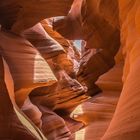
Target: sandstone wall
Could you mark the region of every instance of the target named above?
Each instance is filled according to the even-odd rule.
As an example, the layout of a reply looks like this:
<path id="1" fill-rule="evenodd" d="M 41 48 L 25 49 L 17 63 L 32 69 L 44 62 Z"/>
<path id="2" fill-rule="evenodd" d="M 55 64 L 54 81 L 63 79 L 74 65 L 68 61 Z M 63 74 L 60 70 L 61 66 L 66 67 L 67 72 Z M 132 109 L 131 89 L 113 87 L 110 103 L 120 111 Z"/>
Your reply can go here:
<path id="1" fill-rule="evenodd" d="M 139 54 L 139 24 L 140 4 L 139 0 L 47 0 L 42 1 L 36 0 L 25 1 L 23 0 L 2 0 L 0 3 L 0 79 L 0 91 L 2 96 L 0 98 L 0 139 L 27 140 L 83 140 L 125 140 L 139 140 L 140 135 L 139 130 L 140 125 L 139 122 L 140 115 L 139 108 Z M 80 40 L 84 41 L 81 52 L 78 51 L 74 45 L 73 40 Z"/>

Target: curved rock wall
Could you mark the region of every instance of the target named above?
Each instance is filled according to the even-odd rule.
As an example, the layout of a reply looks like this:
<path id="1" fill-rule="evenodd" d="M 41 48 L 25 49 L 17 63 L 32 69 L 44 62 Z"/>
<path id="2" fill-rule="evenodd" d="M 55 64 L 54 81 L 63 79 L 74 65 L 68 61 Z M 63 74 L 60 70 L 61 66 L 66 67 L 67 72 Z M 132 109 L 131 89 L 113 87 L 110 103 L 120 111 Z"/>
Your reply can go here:
<path id="1" fill-rule="evenodd" d="M 125 63 L 123 76 L 123 80 L 124 84 L 122 92 L 113 118 L 109 127 L 105 135 L 102 139 L 105 140 L 113 140 L 111 139 L 118 140 L 122 139 L 133 140 L 138 140 L 140 136 L 139 129 L 140 125 L 139 122 L 139 118 L 140 114 L 139 109 L 140 104 L 139 101 L 139 86 L 140 80 L 138 74 L 139 76 L 139 23 L 139 10 L 140 2 L 137 0 L 128 1 L 124 0 L 122 1 L 120 0 L 119 3 L 120 12 L 121 30 L 121 43 L 122 41 L 123 50 L 125 58 Z"/>
<path id="2" fill-rule="evenodd" d="M 15 102 L 14 87 L 12 76 L 11 76 L 9 68 L 6 62 L 2 56 L 0 56 L 0 85 L 1 89 L 0 106 L 1 117 L 0 118 L 0 139 L 8 139 L 19 140 L 19 139 L 23 140 L 27 139 L 34 140 L 38 139 L 39 140 L 46 140 L 46 139 L 36 127 L 31 121 L 26 118 L 24 114 L 20 111 Z M 27 125 L 29 126 L 30 124 L 30 127 L 27 127 Z M 20 119 L 19 117 L 20 115 Z"/>
<path id="3" fill-rule="evenodd" d="M 57 16 L 62 16 L 67 15 L 71 7 L 73 0 L 67 0 L 67 3 L 66 0 L 42 0 L 44 1 L 37 0 L 39 1 L 33 0 L 28 1 L 20 0 L 3 0 L 1 1 L 0 10 L 0 24 L 7 29 L 11 29 L 13 32 L 20 33 L 26 29 L 31 27 L 33 26 L 45 18 Z"/>
<path id="4" fill-rule="evenodd" d="M 140 135 L 139 130 L 140 125 L 139 122 L 140 115 L 139 108 L 139 51 L 139 26 L 140 4 L 139 0 L 47 0 L 40 1 L 36 0 L 24 1 L 22 0 L 2 0 L 0 3 L 0 23 L 1 27 L 0 34 L 0 91 L 2 95 L 0 98 L 0 139 L 26 140 L 45 140 L 46 138 L 49 140 L 93 140 L 139 140 Z M 80 54 L 74 45 L 73 40 L 78 39 L 85 41 L 83 44 Z M 51 17 L 51 19 L 43 19 Z"/>
<path id="5" fill-rule="evenodd" d="M 74 1 L 73 5 L 70 12 L 66 17 L 59 19 L 55 20 L 53 25 L 55 30 L 62 34 L 65 37 L 69 39 L 82 39 L 86 41 L 86 45 L 85 48 L 86 48 L 80 62 L 80 68 L 78 74 L 78 79 L 88 87 L 88 93 L 89 95 L 93 95 L 99 92 L 100 91 L 98 87 L 94 84 L 98 77 L 109 70 L 114 64 L 114 57 L 116 54 L 120 46 L 120 41 L 118 17 L 118 2 L 116 1 L 114 2 L 111 0 L 107 2 L 102 1 L 102 0 L 98 2 L 93 0 L 88 1 L 84 0 L 79 0 L 81 1 Z M 72 29 L 68 28 L 71 27 Z M 108 5 L 106 4 L 109 3 Z"/>

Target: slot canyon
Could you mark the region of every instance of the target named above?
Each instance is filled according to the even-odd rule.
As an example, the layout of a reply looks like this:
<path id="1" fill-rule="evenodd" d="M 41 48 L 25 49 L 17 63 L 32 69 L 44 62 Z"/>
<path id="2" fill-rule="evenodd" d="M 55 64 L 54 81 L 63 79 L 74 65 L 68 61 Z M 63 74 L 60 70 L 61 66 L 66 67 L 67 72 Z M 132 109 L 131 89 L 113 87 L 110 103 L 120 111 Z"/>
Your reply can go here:
<path id="1" fill-rule="evenodd" d="M 0 140 L 140 140 L 140 79 L 139 75 L 140 61 L 140 0 L 1 0 L 0 5 Z"/>

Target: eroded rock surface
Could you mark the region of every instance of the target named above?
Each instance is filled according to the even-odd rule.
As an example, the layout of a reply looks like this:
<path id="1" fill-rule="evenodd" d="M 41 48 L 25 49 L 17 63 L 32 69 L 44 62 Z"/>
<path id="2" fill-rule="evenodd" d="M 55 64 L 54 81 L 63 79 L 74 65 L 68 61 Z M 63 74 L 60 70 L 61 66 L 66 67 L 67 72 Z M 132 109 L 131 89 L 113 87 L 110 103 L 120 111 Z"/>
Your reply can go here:
<path id="1" fill-rule="evenodd" d="M 28 140 L 37 140 L 35 139 L 42 140 L 46 140 L 45 136 L 39 131 L 37 129 L 28 119 L 26 119 L 24 114 L 20 112 L 20 111 L 15 102 L 14 93 L 14 88 L 12 76 L 11 77 L 10 71 L 6 62 L 2 56 L 0 56 L 0 82 L 1 88 L 0 107 L 1 116 L 0 119 L 0 139 L 4 139 L 2 140 L 8 139 L 19 140 L 19 139 L 23 140 L 27 139 Z M 25 122 L 28 126 L 30 123 L 30 128 L 28 127 L 26 127 Z M 19 117 L 20 115 L 20 119 Z"/>
<path id="2" fill-rule="evenodd" d="M 120 15 L 121 39 L 122 42 L 125 61 L 124 71 L 123 76 L 123 81 L 124 83 L 122 92 L 117 106 L 116 111 L 108 129 L 103 138 L 103 140 L 113 140 L 111 139 L 118 140 L 123 139 L 134 140 L 138 140 L 140 135 L 139 130 L 140 125 L 139 122 L 139 118 L 140 114 L 139 109 L 140 104 L 139 101 L 139 86 L 140 80 L 138 74 L 139 76 L 139 37 L 140 39 L 139 30 L 139 10 L 140 2 L 137 0 L 130 1 L 122 0 L 124 1 L 119 0 Z"/>
<path id="3" fill-rule="evenodd" d="M 5 140 L 7 139 L 20 140 L 83 140 L 139 140 L 140 135 L 139 131 L 140 123 L 139 85 L 140 83 L 139 72 L 139 37 L 140 25 L 139 27 L 140 4 L 139 0 L 47 0 L 32 0 L 28 1 L 20 0 L 2 0 L 0 4 L 0 88 L 1 95 L 0 100 L 0 139 Z M 74 46 L 74 40 L 82 40 L 82 45 L 81 52 Z"/>
<path id="4" fill-rule="evenodd" d="M 67 15 L 67 14 L 71 7 L 73 0 L 42 0 L 44 1 L 37 0 L 39 1 L 33 0 L 28 1 L 20 0 L 21 1 L 15 0 L 3 0 L 1 1 L 0 12 L 0 24 L 7 29 L 11 29 L 13 31 L 17 33 L 21 32 L 28 28 L 33 26 L 37 23 L 45 18 L 57 16 L 62 16 Z"/>
<path id="5" fill-rule="evenodd" d="M 99 3 L 92 0 L 88 1 L 84 1 L 80 0 L 81 1 L 74 1 L 72 8 L 69 14 L 65 17 L 54 21 L 54 29 L 60 33 L 65 37 L 69 39 L 82 39 L 86 41 L 85 50 L 82 58 L 80 62 L 80 68 L 78 74 L 78 78 L 82 80 L 82 82 L 85 81 L 86 87 L 87 85 L 89 92 L 88 90 L 89 95 L 93 95 L 100 91 L 96 85 L 94 84 L 98 77 L 109 70 L 114 64 L 114 57 L 116 54 L 120 45 L 120 38 L 118 24 L 119 26 L 118 19 L 118 4 L 115 0 L 115 2 L 109 1 L 112 2 L 108 5 L 101 0 Z M 113 11 L 115 15 L 110 15 Z M 71 30 L 69 27 L 72 25 Z M 115 8 L 115 13 L 114 11 Z"/>

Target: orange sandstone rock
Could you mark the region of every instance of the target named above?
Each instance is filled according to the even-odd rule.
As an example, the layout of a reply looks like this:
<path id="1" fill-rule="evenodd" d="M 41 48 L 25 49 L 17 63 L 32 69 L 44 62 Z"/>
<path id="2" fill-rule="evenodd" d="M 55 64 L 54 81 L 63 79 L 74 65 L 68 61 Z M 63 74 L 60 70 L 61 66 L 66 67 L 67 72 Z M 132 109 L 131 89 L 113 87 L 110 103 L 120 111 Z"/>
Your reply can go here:
<path id="1" fill-rule="evenodd" d="M 7 29 L 11 29 L 13 32 L 20 33 L 26 29 L 31 27 L 38 23 L 40 21 L 46 18 L 57 16 L 62 16 L 67 15 L 71 7 L 73 0 L 42 0 L 44 1 L 37 0 L 39 1 L 33 0 L 28 1 L 20 0 L 3 0 L 1 1 L 0 10 L 0 23 L 2 26 L 3 27 Z"/>

